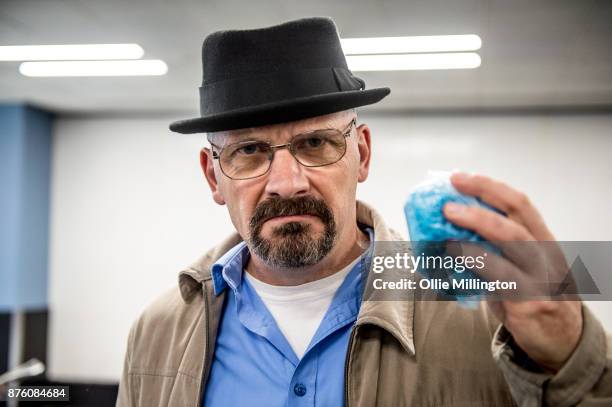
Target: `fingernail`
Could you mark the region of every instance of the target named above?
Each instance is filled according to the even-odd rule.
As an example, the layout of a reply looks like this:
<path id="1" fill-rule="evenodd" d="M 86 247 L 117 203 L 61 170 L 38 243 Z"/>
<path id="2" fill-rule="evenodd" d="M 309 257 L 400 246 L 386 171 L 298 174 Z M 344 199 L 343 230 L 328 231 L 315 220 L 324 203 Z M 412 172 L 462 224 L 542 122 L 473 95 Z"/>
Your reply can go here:
<path id="1" fill-rule="evenodd" d="M 462 182 L 467 180 L 469 176 L 470 175 L 464 172 L 457 172 L 453 174 L 453 178 L 457 181 Z"/>
<path id="2" fill-rule="evenodd" d="M 465 208 L 464 205 L 457 204 L 452 202 L 450 202 L 445 205 L 445 211 L 451 214 L 457 214 L 463 212 Z"/>

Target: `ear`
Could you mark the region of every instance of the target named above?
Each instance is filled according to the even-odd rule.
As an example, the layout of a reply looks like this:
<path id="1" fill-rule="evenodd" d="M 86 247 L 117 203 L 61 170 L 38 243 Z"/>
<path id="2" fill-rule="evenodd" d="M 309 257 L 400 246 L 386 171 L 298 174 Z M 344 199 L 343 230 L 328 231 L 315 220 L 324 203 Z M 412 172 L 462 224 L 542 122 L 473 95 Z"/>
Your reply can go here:
<path id="1" fill-rule="evenodd" d="M 365 124 L 362 124 L 356 128 L 357 139 L 360 162 L 358 176 L 358 182 L 363 182 L 367 179 L 369 172 L 370 161 L 371 155 L 371 135 L 369 127 Z"/>
<path id="2" fill-rule="evenodd" d="M 200 162 L 203 173 L 210 188 L 212 193 L 213 198 L 216 203 L 220 205 L 224 205 L 225 201 L 219 189 L 219 186 L 216 178 L 214 166 L 214 160 L 212 155 L 212 151 L 208 148 L 203 148 L 200 152 Z"/>

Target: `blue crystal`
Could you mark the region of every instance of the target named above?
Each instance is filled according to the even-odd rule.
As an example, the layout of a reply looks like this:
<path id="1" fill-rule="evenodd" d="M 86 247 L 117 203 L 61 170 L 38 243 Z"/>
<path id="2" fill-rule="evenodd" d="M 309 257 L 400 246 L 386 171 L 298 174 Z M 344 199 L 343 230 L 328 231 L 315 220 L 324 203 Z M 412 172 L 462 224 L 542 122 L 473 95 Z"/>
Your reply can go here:
<path id="1" fill-rule="evenodd" d="M 413 242 L 430 241 L 440 241 L 454 240 L 476 242 L 483 242 L 483 238 L 474 232 L 457 226 L 448 221 L 442 211 L 445 204 L 449 202 L 454 202 L 462 205 L 483 207 L 493 210 L 494 209 L 477 198 L 459 193 L 451 183 L 448 173 L 439 173 L 413 189 L 404 207 L 405 216 L 407 220 L 410 237 Z"/>

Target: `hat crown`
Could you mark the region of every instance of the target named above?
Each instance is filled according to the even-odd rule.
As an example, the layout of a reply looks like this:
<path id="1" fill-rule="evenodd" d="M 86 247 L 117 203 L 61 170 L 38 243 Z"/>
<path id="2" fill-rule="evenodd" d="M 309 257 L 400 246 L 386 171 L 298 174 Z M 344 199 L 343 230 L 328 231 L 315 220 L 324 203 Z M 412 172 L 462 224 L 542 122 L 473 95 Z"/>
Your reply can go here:
<path id="1" fill-rule="evenodd" d="M 341 46 L 339 35 L 333 20 L 323 17 L 314 17 L 292 21 L 278 25 L 259 29 L 218 31 L 207 36 L 202 46 L 203 84 L 275 72 L 301 70 L 319 68 L 348 68 Z"/>
<path id="2" fill-rule="evenodd" d="M 348 69 L 335 23 L 328 17 L 314 17 L 291 21 L 279 25 L 258 29 L 219 31 L 207 36 L 202 47 L 203 79 L 199 89 L 200 99 L 200 117 L 171 123 L 170 129 L 182 133 L 228 130 L 299 120 L 375 103 L 389 94 L 389 88 L 365 89 L 365 82 Z"/>

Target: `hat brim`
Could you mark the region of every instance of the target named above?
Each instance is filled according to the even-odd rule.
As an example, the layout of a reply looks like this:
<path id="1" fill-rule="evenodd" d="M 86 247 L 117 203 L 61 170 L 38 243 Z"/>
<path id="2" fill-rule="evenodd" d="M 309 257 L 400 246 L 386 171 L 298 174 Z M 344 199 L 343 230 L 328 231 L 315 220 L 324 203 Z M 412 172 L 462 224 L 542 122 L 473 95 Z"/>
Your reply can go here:
<path id="1" fill-rule="evenodd" d="M 217 114 L 173 122 L 169 127 L 171 131 L 186 134 L 232 130 L 287 122 L 319 116 L 357 107 L 373 104 L 381 100 L 390 93 L 390 89 L 385 87 L 365 90 L 344 91 L 311 96 L 232 110 Z"/>

